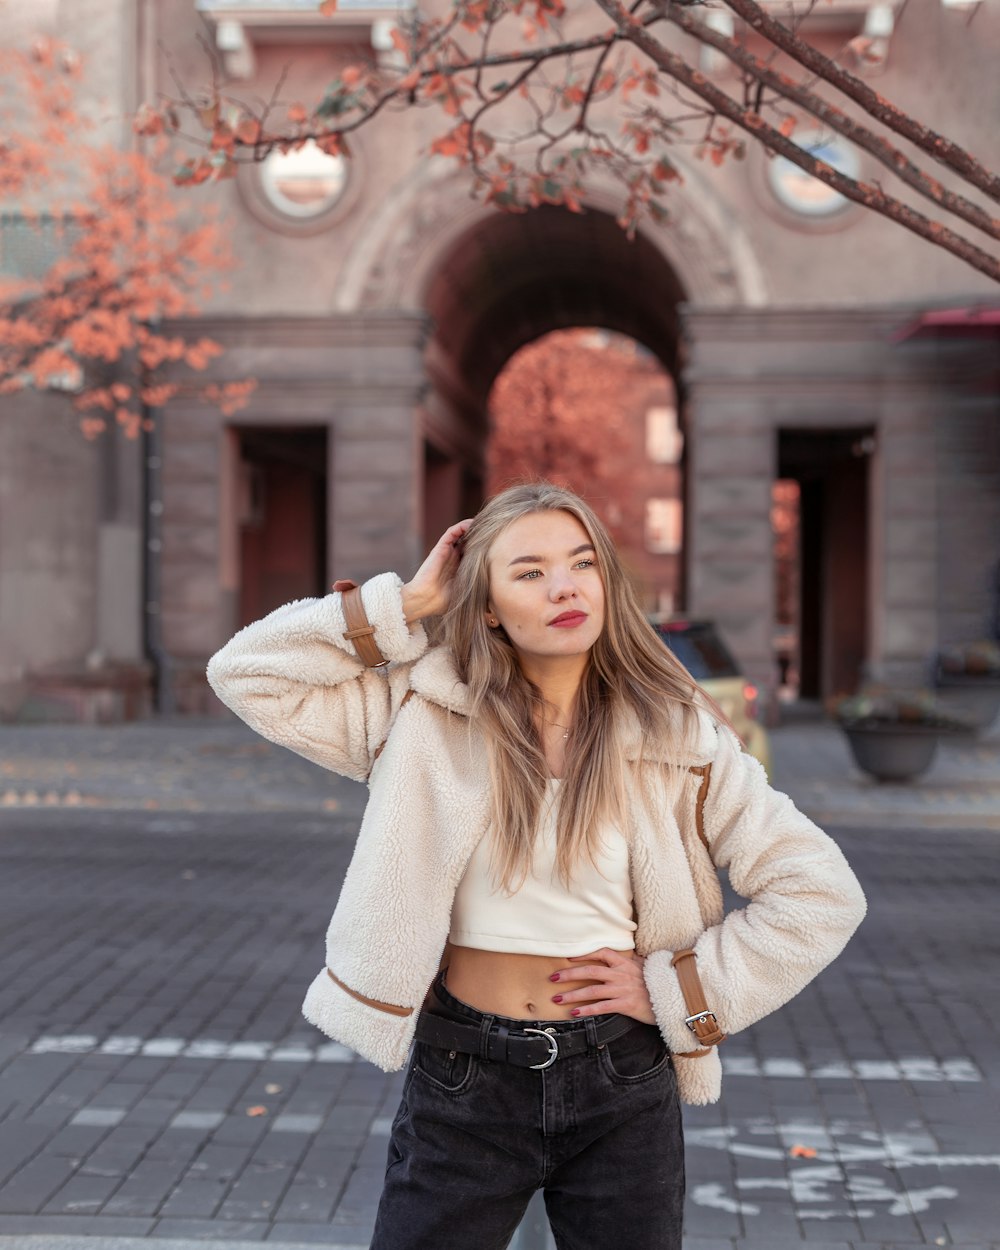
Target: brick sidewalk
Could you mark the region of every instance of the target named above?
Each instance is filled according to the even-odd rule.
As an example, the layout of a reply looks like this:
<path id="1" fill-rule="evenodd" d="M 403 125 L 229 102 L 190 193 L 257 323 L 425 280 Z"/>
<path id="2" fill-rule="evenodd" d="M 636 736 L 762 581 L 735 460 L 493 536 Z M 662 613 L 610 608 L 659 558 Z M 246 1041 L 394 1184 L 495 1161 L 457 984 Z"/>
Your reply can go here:
<path id="1" fill-rule="evenodd" d="M 0 727 L 0 1243 L 0 1250 L 137 1250 L 150 1239 L 185 1250 L 201 1243 L 364 1250 L 379 1191 L 388 1127 L 401 1084 L 323 1040 L 298 1014 L 302 993 L 322 950 L 322 931 L 349 857 L 366 791 L 259 739 L 239 723 L 225 721 L 108 727 Z M 996 839 L 1000 745 L 994 738 L 944 747 L 931 773 L 917 786 L 876 786 L 853 769 L 836 729 L 805 723 L 774 733 L 775 783 L 836 833 L 868 891 L 872 912 L 845 955 L 784 1011 L 725 1043 L 723 1102 L 685 1111 L 688 1170 L 687 1250 L 900 1250 L 937 1245 L 999 1250 L 1000 1021 L 995 993 L 997 952 L 982 938 L 993 930 L 1000 862 Z M 543 1244 L 521 1237 L 514 1250 Z"/>
<path id="2" fill-rule="evenodd" d="M 44 725 L 30 726 L 0 725 L 0 808 L 107 809 L 196 813 L 226 811 L 337 812 L 360 817 L 365 801 L 365 788 L 332 774 L 259 737 L 234 717 L 218 720 L 153 721 L 111 726 Z"/>
<path id="3" fill-rule="evenodd" d="M 388 1127 L 402 1083 L 328 1044 L 298 1013 L 305 985 L 322 959 L 322 931 L 350 854 L 356 821 L 338 814 L 81 811 L 0 812 L 0 1250 L 44 1250 L 92 1248 L 126 1250 L 128 1238 L 294 1245 L 365 1247 L 380 1186 Z M 997 952 L 983 937 L 992 930 L 1000 872 L 996 839 L 922 831 L 881 839 L 859 829 L 837 835 L 870 896 L 871 914 L 845 954 L 786 1009 L 725 1043 L 725 1096 L 713 1107 L 685 1109 L 689 1198 L 685 1250 L 910 1250 L 915 1246 L 999 1247 L 1000 1004 L 994 994 Z"/>
<path id="4" fill-rule="evenodd" d="M 972 829 L 1000 831 L 1000 733 L 995 728 L 990 735 L 941 740 L 932 766 L 923 776 L 909 783 L 879 783 L 862 772 L 854 765 L 845 737 L 828 721 L 785 725 L 772 733 L 774 758 L 773 783 L 823 827 L 871 827 L 891 829 Z"/>
<path id="5" fill-rule="evenodd" d="M 232 717 L 225 720 L 152 722 L 108 727 L 0 725 L 0 809 L 81 808 L 159 811 L 173 813 L 258 811 L 333 812 L 359 818 L 366 800 L 364 787 L 329 774 L 289 752 L 264 741 Z M 844 736 L 827 721 L 792 723 L 772 731 L 774 782 L 823 827 L 970 829 L 1000 831 L 1000 731 L 986 737 L 942 741 L 933 767 L 921 778 L 909 784 L 880 784 L 865 776 L 852 763 Z"/>

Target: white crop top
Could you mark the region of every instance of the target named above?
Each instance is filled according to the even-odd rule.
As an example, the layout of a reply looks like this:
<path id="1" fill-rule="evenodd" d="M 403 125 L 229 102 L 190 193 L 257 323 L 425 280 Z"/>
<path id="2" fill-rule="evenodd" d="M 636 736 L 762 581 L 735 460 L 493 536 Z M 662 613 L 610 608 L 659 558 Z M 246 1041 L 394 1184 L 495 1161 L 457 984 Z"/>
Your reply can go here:
<path id="1" fill-rule="evenodd" d="M 569 889 L 561 882 L 556 867 L 556 813 L 558 798 L 558 779 L 552 778 L 543 801 L 531 870 L 515 894 L 508 894 L 502 886 L 494 888 L 491 872 L 491 839 L 488 833 L 477 845 L 458 888 L 453 906 L 449 939 L 455 945 L 494 951 L 569 957 L 607 947 L 618 950 L 634 949 L 633 893 L 630 880 L 627 843 L 619 830 L 611 828 L 602 836 L 595 864 L 584 853 L 576 864 Z"/>

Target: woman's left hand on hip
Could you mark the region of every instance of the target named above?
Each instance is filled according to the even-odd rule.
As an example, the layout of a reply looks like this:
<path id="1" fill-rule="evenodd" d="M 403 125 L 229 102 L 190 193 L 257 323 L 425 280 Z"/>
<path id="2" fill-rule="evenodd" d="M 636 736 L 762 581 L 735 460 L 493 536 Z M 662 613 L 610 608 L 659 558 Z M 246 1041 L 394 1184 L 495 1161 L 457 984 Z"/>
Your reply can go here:
<path id="1" fill-rule="evenodd" d="M 644 1023 L 656 1024 L 655 1016 L 643 976 L 643 960 L 630 954 L 622 954 L 607 947 L 597 951 L 568 959 L 572 965 L 553 974 L 550 979 L 559 987 L 552 1000 L 573 1007 L 572 1016 L 579 1017 L 615 1013 L 627 1015 Z M 577 981 L 598 982 L 581 988 L 561 988 Z"/>

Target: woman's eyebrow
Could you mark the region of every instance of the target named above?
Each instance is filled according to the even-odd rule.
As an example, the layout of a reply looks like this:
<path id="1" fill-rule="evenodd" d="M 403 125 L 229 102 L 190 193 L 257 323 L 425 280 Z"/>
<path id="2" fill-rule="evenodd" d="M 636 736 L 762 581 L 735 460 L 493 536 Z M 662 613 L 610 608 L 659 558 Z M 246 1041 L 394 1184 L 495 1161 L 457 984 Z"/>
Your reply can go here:
<path id="1" fill-rule="evenodd" d="M 540 563 L 545 562 L 546 557 L 537 555 L 525 555 L 517 558 L 510 561 L 508 567 L 518 564 L 527 563 Z M 571 550 L 568 554 L 571 557 L 587 551 L 594 552 L 595 550 L 592 544 L 588 543 L 579 546 Z"/>

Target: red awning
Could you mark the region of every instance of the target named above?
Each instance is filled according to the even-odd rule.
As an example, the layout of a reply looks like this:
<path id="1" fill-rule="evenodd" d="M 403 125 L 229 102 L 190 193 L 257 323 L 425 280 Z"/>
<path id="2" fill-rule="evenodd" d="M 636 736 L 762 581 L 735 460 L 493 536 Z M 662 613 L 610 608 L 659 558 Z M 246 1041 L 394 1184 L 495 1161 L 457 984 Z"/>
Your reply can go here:
<path id="1" fill-rule="evenodd" d="M 925 312 L 891 336 L 897 342 L 918 338 L 970 338 L 979 339 L 1000 338 L 1000 307 L 987 307 L 983 306 L 941 309 Z"/>

